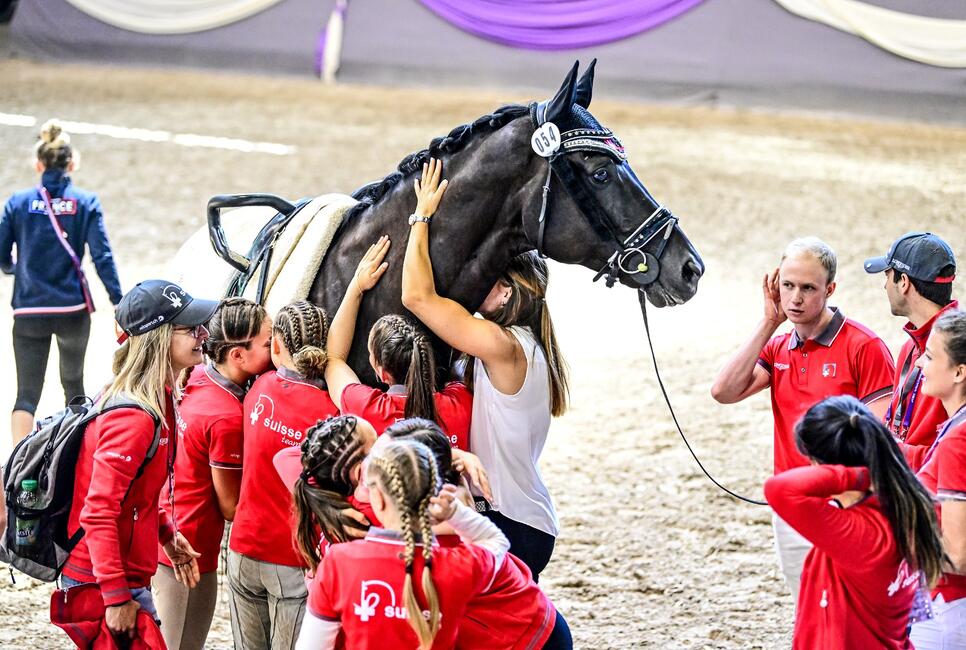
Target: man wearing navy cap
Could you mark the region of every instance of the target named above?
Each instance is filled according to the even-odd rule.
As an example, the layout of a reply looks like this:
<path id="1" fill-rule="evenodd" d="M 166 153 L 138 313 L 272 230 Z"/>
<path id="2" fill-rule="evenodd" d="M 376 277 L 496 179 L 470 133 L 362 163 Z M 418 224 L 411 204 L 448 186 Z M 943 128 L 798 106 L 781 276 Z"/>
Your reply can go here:
<path id="1" fill-rule="evenodd" d="M 937 429 L 948 417 L 940 400 L 920 393 L 922 374 L 915 362 L 922 354 L 934 322 L 944 312 L 958 307 L 957 301 L 951 299 L 956 266 L 954 254 L 948 244 L 938 236 L 927 232 L 910 232 L 897 239 L 885 255 L 866 260 L 864 266 L 867 273 L 886 273 L 885 288 L 893 315 L 905 317 L 909 320 L 903 328 L 910 338 L 903 345 L 898 358 L 892 400 L 884 420 L 897 439 L 913 471 L 918 471 L 937 434 Z"/>

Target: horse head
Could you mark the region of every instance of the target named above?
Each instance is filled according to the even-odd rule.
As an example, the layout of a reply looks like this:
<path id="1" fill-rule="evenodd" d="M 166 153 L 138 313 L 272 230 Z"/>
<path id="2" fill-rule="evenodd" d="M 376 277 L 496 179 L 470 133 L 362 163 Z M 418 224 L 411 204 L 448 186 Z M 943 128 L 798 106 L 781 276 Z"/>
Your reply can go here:
<path id="1" fill-rule="evenodd" d="M 705 267 L 701 257 L 681 228 L 677 217 L 654 199 L 635 174 L 617 137 L 589 112 L 593 88 L 595 60 L 578 80 L 578 63 L 575 64 L 552 99 L 530 105 L 534 178 L 530 185 L 529 197 L 522 206 L 523 228 L 529 243 L 541 253 L 561 262 L 577 263 L 597 271 L 597 277 L 606 276 L 608 287 L 617 282 L 644 291 L 651 303 L 658 307 L 681 304 L 692 298 Z"/>

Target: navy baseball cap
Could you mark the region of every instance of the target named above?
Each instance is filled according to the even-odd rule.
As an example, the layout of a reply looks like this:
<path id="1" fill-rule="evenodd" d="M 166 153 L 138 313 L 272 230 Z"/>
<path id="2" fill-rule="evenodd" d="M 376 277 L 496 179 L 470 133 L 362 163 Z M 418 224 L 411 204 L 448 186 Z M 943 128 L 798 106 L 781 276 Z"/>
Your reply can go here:
<path id="1" fill-rule="evenodd" d="M 211 318 L 220 302 L 194 298 L 178 285 L 169 281 L 154 279 L 140 282 L 123 297 L 115 310 L 115 318 L 124 335 L 119 337 L 118 342 L 122 343 L 129 336 L 142 335 L 166 323 L 188 327 L 192 327 L 206 323 Z"/>
<path id="2" fill-rule="evenodd" d="M 955 269 L 955 258 L 952 250 L 946 242 L 939 237 L 929 232 L 910 232 L 897 239 L 892 245 L 886 255 L 867 259 L 864 264 L 865 271 L 869 273 L 879 273 L 891 268 L 919 280 L 929 282 L 949 283 L 954 280 L 954 273 L 944 277 L 940 275 L 944 268 L 951 266 Z"/>

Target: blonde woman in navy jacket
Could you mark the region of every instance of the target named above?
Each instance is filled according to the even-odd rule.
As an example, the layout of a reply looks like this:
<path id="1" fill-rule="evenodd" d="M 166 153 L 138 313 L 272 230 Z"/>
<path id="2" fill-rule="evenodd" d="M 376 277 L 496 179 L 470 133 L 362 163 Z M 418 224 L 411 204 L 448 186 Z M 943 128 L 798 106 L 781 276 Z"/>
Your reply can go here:
<path id="1" fill-rule="evenodd" d="M 66 399 L 85 394 L 83 379 L 84 360 L 90 329 L 90 313 L 94 306 L 84 289 L 71 257 L 61 242 L 65 241 L 81 261 L 87 248 L 113 305 L 121 301 L 122 293 L 98 198 L 92 193 L 76 188 L 68 175 L 77 165 L 80 156 L 71 146 L 69 136 L 55 120 L 44 123 L 36 150 L 36 169 L 42 174 L 39 186 L 15 193 L 6 203 L 0 223 L 0 270 L 15 276 L 12 305 L 14 314 L 13 340 L 17 372 L 18 392 L 11 419 L 11 428 L 14 444 L 28 434 L 33 426 L 34 414 L 42 391 L 51 338 L 56 336 L 60 358 L 60 375 Z M 55 233 L 41 188 L 46 192 L 60 231 Z M 16 246 L 16 262 L 12 253 Z"/>

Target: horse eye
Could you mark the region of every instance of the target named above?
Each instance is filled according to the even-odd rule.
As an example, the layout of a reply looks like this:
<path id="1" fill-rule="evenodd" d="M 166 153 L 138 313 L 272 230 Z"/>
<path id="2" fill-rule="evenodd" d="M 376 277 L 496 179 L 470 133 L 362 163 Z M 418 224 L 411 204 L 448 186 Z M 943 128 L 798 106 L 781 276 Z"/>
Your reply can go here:
<path id="1" fill-rule="evenodd" d="M 595 182 L 602 183 L 606 183 L 609 179 L 609 174 L 607 170 L 603 168 L 596 170 L 593 174 L 593 178 Z"/>

